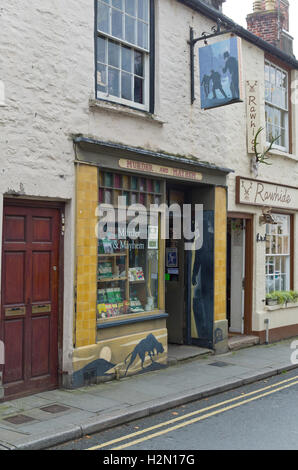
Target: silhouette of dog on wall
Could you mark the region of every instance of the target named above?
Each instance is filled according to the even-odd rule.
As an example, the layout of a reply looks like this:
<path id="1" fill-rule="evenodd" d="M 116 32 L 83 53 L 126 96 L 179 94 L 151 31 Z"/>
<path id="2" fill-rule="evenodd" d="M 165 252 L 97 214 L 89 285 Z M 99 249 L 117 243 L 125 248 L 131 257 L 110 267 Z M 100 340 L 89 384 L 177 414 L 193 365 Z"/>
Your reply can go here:
<path id="1" fill-rule="evenodd" d="M 158 354 L 163 354 L 164 350 L 162 343 L 158 342 L 153 334 L 149 334 L 147 337 L 139 342 L 134 349 L 126 358 L 124 362 L 125 363 L 131 355 L 131 358 L 126 370 L 125 375 L 126 376 L 129 368 L 135 360 L 138 355 L 142 362 L 142 369 L 144 369 L 144 361 L 147 352 L 150 357 L 152 364 L 155 362 L 152 357 Z"/>

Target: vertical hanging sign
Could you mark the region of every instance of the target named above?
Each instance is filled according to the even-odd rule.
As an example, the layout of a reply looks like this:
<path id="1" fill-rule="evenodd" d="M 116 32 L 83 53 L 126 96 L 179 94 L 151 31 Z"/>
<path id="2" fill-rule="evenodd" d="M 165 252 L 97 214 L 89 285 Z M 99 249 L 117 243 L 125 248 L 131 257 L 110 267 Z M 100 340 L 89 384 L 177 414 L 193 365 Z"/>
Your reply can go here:
<path id="1" fill-rule="evenodd" d="M 259 81 L 246 81 L 246 101 L 247 123 L 247 146 L 249 155 L 255 153 L 254 144 L 255 135 L 260 127 L 260 104 Z"/>

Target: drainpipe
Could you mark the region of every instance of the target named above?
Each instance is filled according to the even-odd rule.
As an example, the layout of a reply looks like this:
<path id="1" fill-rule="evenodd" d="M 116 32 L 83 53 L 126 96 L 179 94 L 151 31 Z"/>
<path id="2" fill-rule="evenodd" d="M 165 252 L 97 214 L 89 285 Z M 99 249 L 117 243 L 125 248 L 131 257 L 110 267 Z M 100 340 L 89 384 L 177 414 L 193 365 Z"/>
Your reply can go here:
<path id="1" fill-rule="evenodd" d="M 264 322 L 266 329 L 266 335 L 265 344 L 269 344 L 269 320 L 268 318 L 264 320 Z"/>

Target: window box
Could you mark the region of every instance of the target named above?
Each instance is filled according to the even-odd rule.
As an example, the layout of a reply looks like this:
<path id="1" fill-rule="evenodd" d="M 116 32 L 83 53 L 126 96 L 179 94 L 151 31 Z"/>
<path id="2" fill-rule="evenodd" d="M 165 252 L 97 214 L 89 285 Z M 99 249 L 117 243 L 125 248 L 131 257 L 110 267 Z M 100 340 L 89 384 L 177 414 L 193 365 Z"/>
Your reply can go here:
<path id="1" fill-rule="evenodd" d="M 280 304 L 273 306 L 266 305 L 265 308 L 266 311 L 274 311 L 286 309 L 293 308 L 298 308 L 298 302 L 294 302 L 296 303 L 289 303 L 286 305 L 280 305 Z"/>

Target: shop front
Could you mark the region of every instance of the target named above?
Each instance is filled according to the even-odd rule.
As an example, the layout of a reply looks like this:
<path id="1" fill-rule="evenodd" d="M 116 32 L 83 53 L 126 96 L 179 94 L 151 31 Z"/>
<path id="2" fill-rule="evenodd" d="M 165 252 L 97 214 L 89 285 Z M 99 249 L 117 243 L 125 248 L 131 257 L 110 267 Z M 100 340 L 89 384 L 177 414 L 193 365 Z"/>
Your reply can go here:
<path id="1" fill-rule="evenodd" d="M 280 184 L 274 182 L 236 176 L 236 207 L 241 209 L 237 212 L 228 213 L 228 310 L 229 332 L 252 335 L 258 337 L 261 343 L 275 341 L 286 338 L 292 337 L 298 334 L 298 290 L 294 249 L 297 229 L 298 191 L 296 187 Z"/>
<path id="2" fill-rule="evenodd" d="M 75 139 L 76 153 L 76 281 L 73 368 L 73 386 L 127 376 L 166 367 L 168 343 L 189 344 L 224 350 L 227 342 L 226 297 L 226 176 L 229 170 L 210 166 L 193 160 L 100 142 L 79 136 Z M 198 232 L 203 241 L 198 249 L 194 249 L 195 238 L 190 236 Z M 197 220 L 201 220 L 200 230 L 195 231 Z M 202 218 L 196 216 L 201 209 Z"/>

